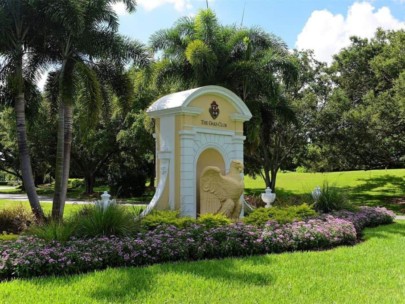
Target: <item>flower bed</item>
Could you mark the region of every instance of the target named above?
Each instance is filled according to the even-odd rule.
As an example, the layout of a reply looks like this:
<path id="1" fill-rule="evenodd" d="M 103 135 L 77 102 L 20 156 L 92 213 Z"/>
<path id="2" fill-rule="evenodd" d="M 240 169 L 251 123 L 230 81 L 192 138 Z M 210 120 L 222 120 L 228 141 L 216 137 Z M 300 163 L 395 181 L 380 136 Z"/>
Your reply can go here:
<path id="1" fill-rule="evenodd" d="M 355 226 L 351 221 L 361 221 L 358 227 L 388 223 L 390 213 L 379 208 L 361 209 L 359 216 L 347 213 L 341 214 L 352 220 L 341 219 L 331 216 L 325 216 L 321 218 L 281 225 L 276 222 L 269 222 L 263 229 L 253 226 L 240 223 L 208 229 L 201 225 L 194 225 L 184 228 L 178 228 L 171 226 L 161 226 L 152 231 L 137 234 L 133 237 L 118 238 L 113 236 L 87 239 L 72 239 L 64 243 L 54 242 L 48 243 L 41 239 L 32 237 L 24 237 L 16 241 L 0 243 L 0 280 L 18 277 L 28 277 L 46 275 L 58 275 L 79 273 L 108 267 L 127 266 L 137 266 L 172 261 L 178 261 L 239 256 L 297 250 L 322 249 L 345 244 L 353 244 L 356 240 L 356 233 Z M 366 213 L 371 220 L 363 220 Z M 390 217 L 392 223 L 393 217 Z"/>
<path id="2" fill-rule="evenodd" d="M 267 252 L 278 252 L 298 250 L 321 249 L 328 248 L 344 244 L 353 244 L 357 241 L 356 234 L 356 230 L 351 222 L 331 216 L 328 216 L 323 219 L 312 219 L 305 222 L 301 221 L 282 225 L 275 222 L 268 222 L 265 227 L 262 235 L 264 240 L 265 240 Z"/>
<path id="3" fill-rule="evenodd" d="M 344 219 L 352 223 L 356 230 L 358 237 L 364 228 L 369 227 L 373 227 L 381 225 L 393 223 L 393 221 L 395 218 L 395 213 L 382 207 L 369 207 L 363 206 L 356 212 L 352 212 L 344 210 L 338 211 L 331 213 L 334 217 Z"/>

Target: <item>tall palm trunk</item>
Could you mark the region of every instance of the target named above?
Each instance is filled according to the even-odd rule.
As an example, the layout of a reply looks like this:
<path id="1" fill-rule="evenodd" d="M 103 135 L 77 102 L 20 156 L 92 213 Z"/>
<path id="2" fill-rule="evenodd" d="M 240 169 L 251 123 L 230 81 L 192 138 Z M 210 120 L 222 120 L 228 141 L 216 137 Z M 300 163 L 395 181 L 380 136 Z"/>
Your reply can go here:
<path id="1" fill-rule="evenodd" d="M 33 213 L 38 221 L 42 221 L 44 218 L 44 214 L 39 202 L 32 173 L 31 161 L 28 148 L 27 141 L 25 110 L 25 96 L 23 90 L 22 61 L 23 59 L 21 54 L 17 61 L 16 74 L 18 84 L 17 87 L 17 92 L 15 102 L 15 108 L 17 128 L 17 138 L 19 153 L 20 166 L 22 174 L 23 183 Z"/>
<path id="2" fill-rule="evenodd" d="M 63 216 L 67 190 L 70 167 L 70 160 L 72 136 L 73 112 L 73 108 L 72 87 L 70 83 L 73 76 L 72 74 L 73 70 L 73 62 L 67 59 L 63 63 L 60 75 L 60 81 L 59 85 L 60 95 L 60 100 L 58 124 L 57 139 L 57 149 L 55 173 L 55 187 L 52 211 L 52 215 L 53 219 L 58 221 L 62 220 Z"/>
<path id="3" fill-rule="evenodd" d="M 64 160 L 64 106 L 60 100 L 58 115 L 58 119 L 57 142 L 56 162 L 55 169 L 55 180 L 54 195 L 52 209 L 52 217 L 54 220 L 58 220 L 62 219 L 63 215 L 63 211 L 61 212 L 62 202 L 61 204 L 62 192 L 63 166 Z"/>
<path id="4" fill-rule="evenodd" d="M 72 103 L 66 103 L 64 109 L 64 148 L 63 169 L 62 184 L 61 199 L 60 212 L 62 218 L 66 199 L 68 184 L 69 174 L 70 170 L 71 148 L 72 139 L 73 113 L 73 107 Z"/>

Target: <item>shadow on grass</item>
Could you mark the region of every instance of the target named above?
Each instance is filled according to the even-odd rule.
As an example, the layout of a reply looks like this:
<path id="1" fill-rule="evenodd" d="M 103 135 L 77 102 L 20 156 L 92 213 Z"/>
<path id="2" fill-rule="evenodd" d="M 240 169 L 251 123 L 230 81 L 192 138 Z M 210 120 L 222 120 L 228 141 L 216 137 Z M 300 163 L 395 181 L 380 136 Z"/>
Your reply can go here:
<path id="1" fill-rule="evenodd" d="M 186 262 L 162 264 L 146 268 L 136 268 L 120 269 L 120 283 L 113 288 L 111 288 L 112 281 L 97 287 L 92 291 L 91 297 L 100 300 L 108 299 L 114 302 L 124 301 L 130 293 L 136 300 L 136 295 L 155 289 L 158 281 L 157 277 L 170 277 L 174 280 L 184 280 L 185 288 L 189 283 L 190 279 L 197 277 L 207 280 L 213 280 L 219 283 L 235 283 L 238 285 L 266 286 L 271 285 L 275 279 L 267 274 L 256 272 L 249 270 L 245 271 L 241 271 L 234 259 L 224 259 L 219 262 L 215 260 L 192 262 Z M 249 262 L 256 264 L 264 264 L 269 262 L 263 257 L 249 257 Z"/>
<path id="2" fill-rule="evenodd" d="M 81 285 L 86 286 L 84 292 L 88 296 L 99 301 L 105 301 L 111 303 L 119 303 L 127 301 L 129 296 L 136 302 L 137 298 L 144 298 L 145 294 L 152 292 L 158 285 L 162 278 L 175 281 L 184 280 L 184 287 L 187 288 L 187 286 L 193 278 L 201 278 L 204 280 L 214 280 L 217 284 L 226 283 L 238 285 L 265 286 L 270 286 L 276 281 L 272 276 L 267 273 L 252 270 L 245 266 L 247 262 L 253 265 L 265 265 L 270 262 L 268 256 L 253 256 L 244 261 L 243 269 L 241 269 L 240 264 L 237 260 L 229 258 L 222 260 L 211 260 L 192 262 L 179 262 L 155 265 L 148 267 L 110 268 L 104 271 L 97 271 L 92 273 L 62 277 L 44 278 L 35 279 L 31 281 L 34 285 L 41 289 L 45 287 L 50 288 L 57 289 L 72 285 L 74 289 Z M 104 279 L 108 276 L 108 280 Z"/>
<path id="3" fill-rule="evenodd" d="M 405 178 L 391 175 L 386 175 L 382 176 L 374 177 L 366 179 L 358 179 L 364 183 L 354 187 L 346 188 L 346 191 L 350 192 L 349 196 L 357 205 L 376 206 L 383 206 L 396 212 L 400 212 L 405 213 Z"/>
<path id="4" fill-rule="evenodd" d="M 297 194 L 289 190 L 286 190 L 282 188 L 277 188 L 275 192 L 276 192 L 276 201 L 271 205 L 282 207 L 294 205 L 300 205 L 304 203 L 311 204 L 313 203 L 313 198 L 312 200 L 311 194 Z M 259 189 L 249 188 L 245 188 L 245 195 L 253 196 L 257 197 L 257 200 L 261 201 L 260 196 L 264 191 Z M 264 206 L 264 203 L 261 204 Z"/>
<path id="5" fill-rule="evenodd" d="M 83 292 L 85 296 L 89 296 L 95 299 L 106 301 L 106 303 L 113 303 L 122 302 L 129 294 L 134 297 L 141 292 L 147 292 L 156 286 L 156 274 L 151 267 L 131 267 L 129 268 L 109 268 L 82 274 L 62 276 L 51 276 L 38 278 L 28 279 L 34 288 L 43 289 L 50 289 L 57 290 L 69 285 L 73 290 L 80 289 L 80 286 L 83 286 Z"/>
<path id="6" fill-rule="evenodd" d="M 380 226 L 379 227 L 369 228 L 365 229 L 365 233 L 364 240 L 366 241 L 373 238 L 389 238 L 393 236 L 398 236 L 405 237 L 405 221 L 401 220 L 403 221 L 398 221 L 392 224 Z"/>
<path id="7" fill-rule="evenodd" d="M 242 257 L 236 257 L 234 258 L 228 258 L 221 260 L 218 259 L 184 263 L 177 264 L 164 264 L 159 266 L 159 271 L 169 272 L 181 274 L 188 273 L 206 279 L 211 279 L 223 282 L 223 281 L 234 282 L 239 285 L 242 284 L 246 285 L 247 284 L 255 286 L 264 286 L 271 285 L 276 280 L 270 275 L 253 271 L 248 268 L 242 272 L 240 268 L 240 264 L 237 259 Z M 244 260 L 244 268 L 247 262 L 248 263 L 256 266 L 268 264 L 269 262 L 266 256 L 247 256 L 248 260 Z"/>
<path id="8" fill-rule="evenodd" d="M 385 207 L 397 213 L 405 213 L 405 177 L 401 177 L 392 175 L 384 175 L 380 176 L 357 180 L 362 184 L 351 187 L 338 187 L 342 192 L 347 194 L 348 198 L 356 205 L 361 206 L 367 206 L 374 207 L 378 206 Z M 279 206 L 298 205 L 304 203 L 312 204 L 313 200 L 310 193 L 304 194 L 300 194 L 281 188 L 277 188 L 276 191 L 277 197 L 274 206 Z M 259 197 L 263 191 L 262 189 L 246 188 L 244 192 L 248 195 L 253 195 Z"/>

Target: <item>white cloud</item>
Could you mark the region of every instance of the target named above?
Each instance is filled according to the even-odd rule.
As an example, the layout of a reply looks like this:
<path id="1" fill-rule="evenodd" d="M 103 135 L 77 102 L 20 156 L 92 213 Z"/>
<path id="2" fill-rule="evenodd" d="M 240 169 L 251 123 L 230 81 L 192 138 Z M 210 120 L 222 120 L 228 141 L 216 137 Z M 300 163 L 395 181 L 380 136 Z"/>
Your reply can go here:
<path id="1" fill-rule="evenodd" d="M 123 3 L 121 2 L 119 2 L 112 5 L 112 6 L 114 10 L 117 14 L 117 15 L 121 16 L 126 15 L 129 13 L 126 10 L 126 5 Z"/>
<path id="2" fill-rule="evenodd" d="M 155 9 L 163 5 L 171 5 L 175 8 L 174 9 L 180 12 L 190 11 L 194 8 L 192 4 L 192 0 L 138 0 L 137 3 L 138 6 L 141 7 L 147 11 L 150 11 Z M 125 9 L 125 5 L 121 2 L 119 2 L 115 4 L 114 3 L 113 7 L 117 14 L 120 15 L 124 15 L 128 14 Z M 213 2 L 215 0 L 209 0 L 209 2 Z M 201 0 L 198 1 L 201 2 Z"/>
<path id="3" fill-rule="evenodd" d="M 369 2 L 356 2 L 348 9 L 347 16 L 339 14 L 334 15 L 329 10 L 321 10 L 313 11 L 300 34 L 297 36 L 296 47 L 299 49 L 313 49 L 318 60 L 325 61 L 331 63 L 333 55 L 339 52 L 339 50 L 349 45 L 351 36 L 358 36 L 364 38 L 369 38 L 373 37 L 376 30 L 380 27 L 387 30 L 396 30 L 401 28 L 405 28 L 405 22 L 399 20 L 394 17 L 388 7 L 383 7 L 377 10 Z"/>
<path id="4" fill-rule="evenodd" d="M 138 5 L 141 6 L 146 10 L 151 10 L 156 9 L 156 8 L 165 4 L 169 4 L 173 5 L 176 10 L 181 12 L 185 12 L 184 11 L 192 8 L 191 1 L 192 0 L 138 0 Z"/>

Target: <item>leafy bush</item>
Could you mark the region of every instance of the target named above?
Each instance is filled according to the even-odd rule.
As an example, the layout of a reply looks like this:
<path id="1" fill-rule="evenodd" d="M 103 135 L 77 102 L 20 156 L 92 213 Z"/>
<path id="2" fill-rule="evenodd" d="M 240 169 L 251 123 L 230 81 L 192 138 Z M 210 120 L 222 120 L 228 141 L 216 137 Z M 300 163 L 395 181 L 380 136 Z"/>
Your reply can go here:
<path id="1" fill-rule="evenodd" d="M 18 239 L 19 236 L 15 234 L 6 234 L 2 233 L 4 234 L 0 234 L 0 241 L 5 241 L 14 240 Z"/>
<path id="2" fill-rule="evenodd" d="M 304 166 L 298 166 L 295 171 L 298 173 L 306 173 L 310 172 L 308 168 Z"/>
<path id="3" fill-rule="evenodd" d="M 38 226 L 32 227 L 27 233 L 31 235 L 34 235 L 47 241 L 56 241 L 65 242 L 72 237 L 87 238 L 102 236 L 108 236 L 112 235 L 119 236 L 125 236 L 133 234 L 139 230 L 139 225 L 135 220 L 136 214 L 128 209 L 121 206 L 111 205 L 104 210 L 100 207 L 91 205 L 92 206 L 86 206 L 73 215 L 67 220 L 62 223 L 52 221 Z"/>
<path id="4" fill-rule="evenodd" d="M 121 164 L 118 168 L 114 167 L 110 169 L 108 177 L 108 184 L 110 188 L 111 194 L 118 197 L 138 197 L 143 195 L 145 191 L 146 187 L 147 171 L 139 169 L 135 170 L 128 168 Z"/>
<path id="5" fill-rule="evenodd" d="M 301 204 L 303 205 L 295 206 L 283 207 L 259 208 L 253 211 L 253 212 L 243 219 L 244 223 L 259 226 L 264 226 L 268 221 L 272 220 L 282 224 L 286 223 L 290 223 L 294 221 L 299 221 L 307 218 L 316 216 L 317 214 L 311 207 L 306 204 Z"/>
<path id="6" fill-rule="evenodd" d="M 84 181 L 83 179 L 79 179 L 75 178 L 73 179 L 69 179 L 68 182 L 68 188 L 70 188 L 70 189 L 83 187 L 85 186 Z"/>
<path id="7" fill-rule="evenodd" d="M 35 220 L 31 212 L 25 208 L 21 205 L 11 208 L 4 209 L 0 211 L 0 233 L 5 232 L 14 234 L 18 234 L 27 229 Z"/>
<path id="8" fill-rule="evenodd" d="M 65 242 L 71 238 L 74 235 L 76 227 L 74 223 L 68 221 L 68 222 L 61 223 L 53 221 L 39 225 L 34 226 L 30 228 L 26 233 L 30 235 L 34 235 L 39 238 L 43 239 L 49 242 L 55 240 L 61 242 Z"/>
<path id="9" fill-rule="evenodd" d="M 221 214 L 203 214 L 205 215 L 201 215 L 197 220 L 197 223 L 207 228 L 211 228 L 223 226 L 231 224 L 231 220 L 225 216 Z"/>
<path id="10" fill-rule="evenodd" d="M 112 235 L 119 236 L 127 236 L 137 231 L 138 227 L 136 223 L 134 214 L 124 207 L 112 204 L 104 210 L 97 206 L 87 206 L 80 210 L 77 214 L 72 217 L 71 222 L 74 228 L 74 235 L 78 237 L 85 237 L 108 236 Z"/>
<path id="11" fill-rule="evenodd" d="M 315 210 L 326 213 L 333 211 L 342 210 L 355 210 L 354 206 L 350 204 L 346 196 L 339 188 L 331 186 L 326 182 L 325 182 L 322 187 L 320 196 L 314 205 Z"/>
<path id="12" fill-rule="evenodd" d="M 174 226 L 178 228 L 183 228 L 195 223 L 195 220 L 189 217 L 180 217 L 180 213 L 177 211 L 170 211 L 154 210 L 149 214 L 141 219 L 141 227 L 146 230 L 152 230 L 162 225 L 170 225 Z"/>

